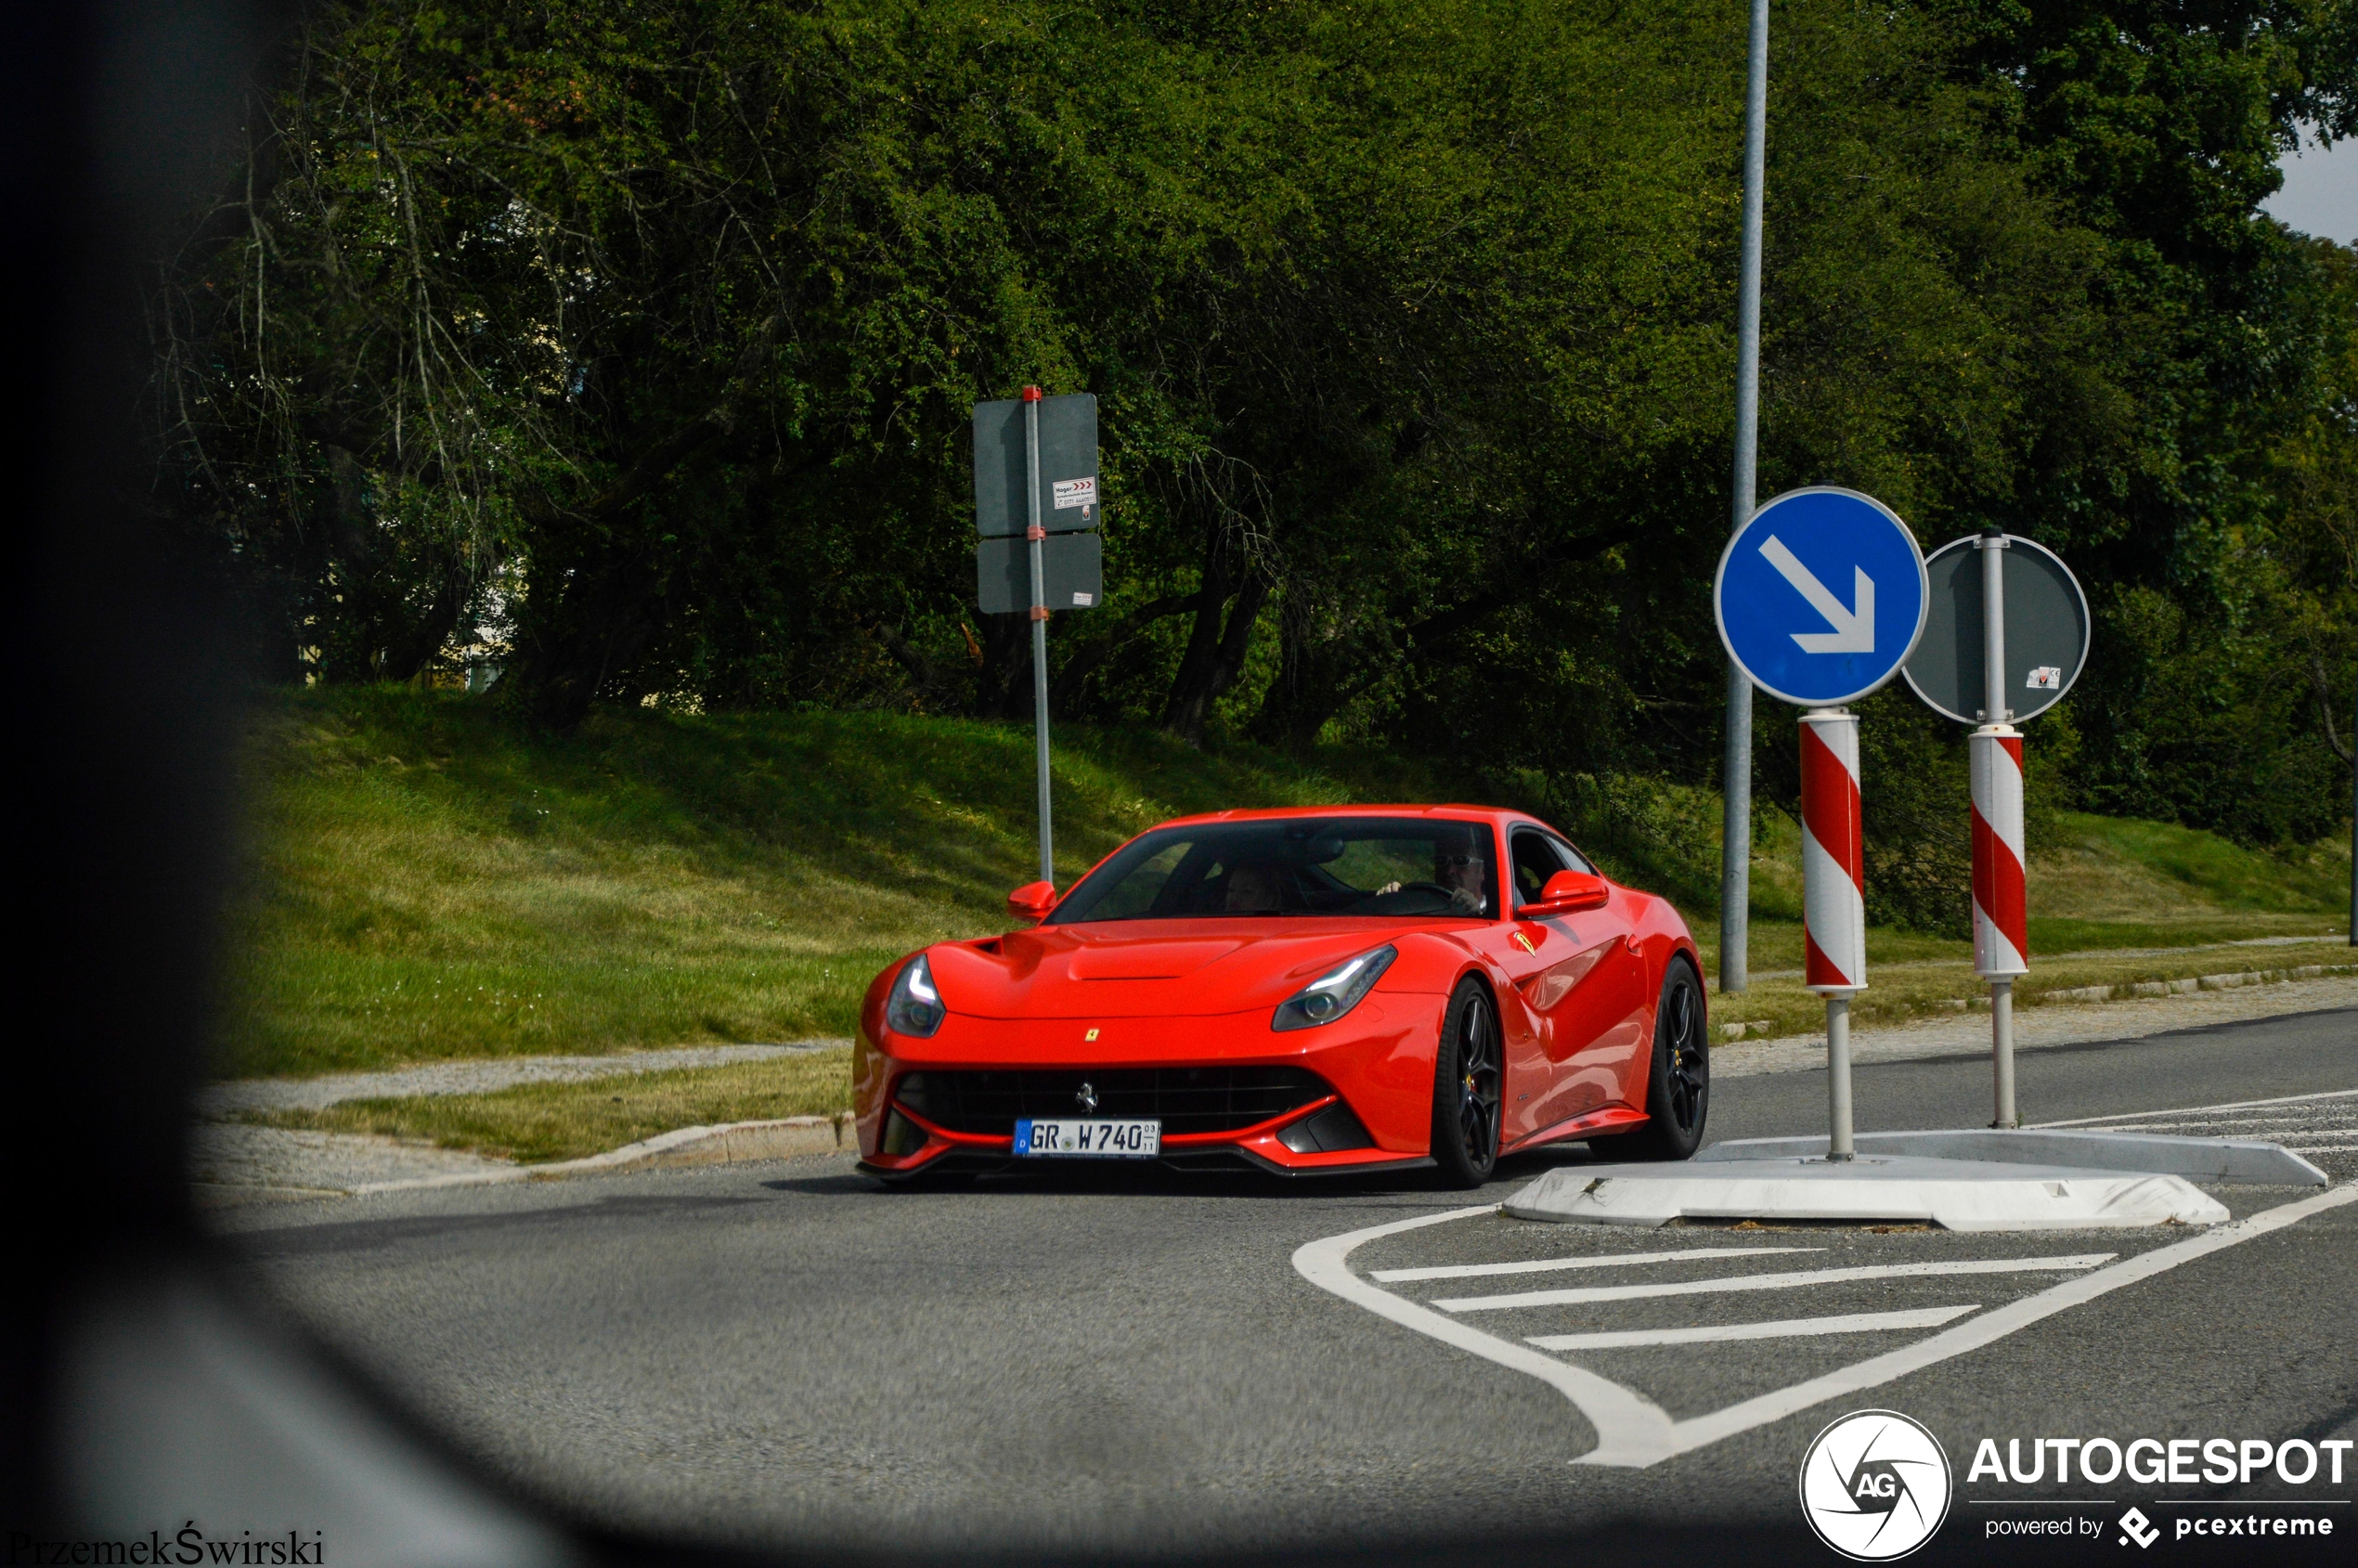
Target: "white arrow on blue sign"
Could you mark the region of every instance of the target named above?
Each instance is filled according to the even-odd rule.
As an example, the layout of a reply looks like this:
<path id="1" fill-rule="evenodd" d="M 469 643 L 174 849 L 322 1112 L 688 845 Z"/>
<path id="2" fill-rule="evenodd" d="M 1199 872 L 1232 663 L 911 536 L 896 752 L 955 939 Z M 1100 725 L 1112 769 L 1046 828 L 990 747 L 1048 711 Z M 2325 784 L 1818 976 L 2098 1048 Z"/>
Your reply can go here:
<path id="1" fill-rule="evenodd" d="M 1757 508 L 1723 553 L 1715 583 L 1715 613 L 1724 646 L 1755 684 L 1783 701 L 1810 707 L 1837 706 L 1865 696 L 1889 680 L 1910 655 L 1923 631 L 1929 600 L 1924 562 L 1913 535 L 1897 514 L 1869 496 L 1835 486 L 1811 486 L 1783 493 Z"/>

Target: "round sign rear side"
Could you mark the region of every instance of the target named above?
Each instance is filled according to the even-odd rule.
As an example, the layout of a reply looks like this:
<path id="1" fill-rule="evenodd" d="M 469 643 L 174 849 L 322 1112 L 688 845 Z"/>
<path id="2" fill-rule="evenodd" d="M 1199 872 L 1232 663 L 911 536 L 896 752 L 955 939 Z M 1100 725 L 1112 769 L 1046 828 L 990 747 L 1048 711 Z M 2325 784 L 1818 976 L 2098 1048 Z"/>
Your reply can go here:
<path id="1" fill-rule="evenodd" d="M 1888 681 L 1912 652 L 1923 632 L 1929 597 L 1924 559 L 1911 530 L 1892 510 L 1859 492 L 1831 486 L 1787 491 L 1759 507 L 1725 549 L 1715 582 L 1715 612 L 1724 646 L 1753 683 L 1781 700 L 1809 707 L 1838 706 L 1867 695 Z"/>
<path id="2" fill-rule="evenodd" d="M 2062 700 L 2085 666 L 2092 624 L 2084 594 L 2066 564 L 2051 551 L 2028 539 L 2008 534 L 2002 559 L 2006 706 L 2013 723 L 2024 722 Z M 1925 561 L 1931 592 L 1925 632 L 1903 668 L 1908 682 L 1926 705 L 1960 723 L 2005 722 L 2003 718 L 1986 718 L 1982 553 L 1975 535 L 1942 545 Z"/>

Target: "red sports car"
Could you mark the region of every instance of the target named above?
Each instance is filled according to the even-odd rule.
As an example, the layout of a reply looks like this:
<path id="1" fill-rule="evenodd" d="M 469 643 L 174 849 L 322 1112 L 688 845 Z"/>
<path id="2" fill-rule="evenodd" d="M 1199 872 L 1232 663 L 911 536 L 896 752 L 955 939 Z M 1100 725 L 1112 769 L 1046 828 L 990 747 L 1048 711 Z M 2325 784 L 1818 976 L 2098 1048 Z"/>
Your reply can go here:
<path id="1" fill-rule="evenodd" d="M 889 1178 L 1053 1159 L 1155 1159 L 1184 1169 L 1253 1168 L 1291 1175 L 1436 1166 L 1454 1184 L 1480 1185 L 1503 1153 L 1578 1138 L 1625 1158 L 1685 1159 L 1701 1142 L 1708 1101 L 1706 1020 L 1699 955 L 1683 920 L 1665 900 L 1609 883 L 1563 836 L 1525 814 L 1462 805 L 1239 810 L 1172 821 L 1129 840 L 1060 897 L 1044 882 L 1014 892 L 1008 907 L 1031 928 L 924 949 L 883 971 L 866 993 L 855 1051 L 855 1093 L 862 1168 Z"/>

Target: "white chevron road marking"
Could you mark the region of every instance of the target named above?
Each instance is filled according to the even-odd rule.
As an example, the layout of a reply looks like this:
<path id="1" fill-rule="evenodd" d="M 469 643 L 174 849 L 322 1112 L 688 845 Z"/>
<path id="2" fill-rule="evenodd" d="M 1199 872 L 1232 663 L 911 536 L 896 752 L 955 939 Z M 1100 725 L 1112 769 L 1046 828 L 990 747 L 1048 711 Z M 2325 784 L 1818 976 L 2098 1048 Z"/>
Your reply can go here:
<path id="1" fill-rule="evenodd" d="M 1973 1317 L 1910 1345 L 1699 1417 L 1676 1421 L 1661 1406 L 1637 1391 L 1535 1348 L 1485 1332 L 1469 1322 L 1391 1293 L 1349 1270 L 1349 1254 L 1364 1243 L 1408 1230 L 1496 1212 L 1496 1205 L 1445 1211 L 1313 1240 L 1295 1250 L 1292 1265 L 1309 1282 L 1393 1323 L 1540 1380 L 1562 1393 L 1597 1433 L 1598 1444 L 1574 1464 L 1644 1469 L 1825 1403 L 1876 1387 L 1997 1341 L 2037 1322 L 2213 1253 L 2297 1224 L 2309 1217 L 2358 1199 L 2358 1184 L 2352 1184 L 2213 1227 L 2196 1237 L 2095 1269 Z"/>
<path id="2" fill-rule="evenodd" d="M 1384 1283 L 1483 1276 L 1779 1254 L 1820 1252 L 1822 1248 L 1782 1247 L 1699 1249 L 1540 1260 L 1524 1262 L 1460 1265 L 1440 1265 L 1376 1271 L 1368 1276 Z"/>
<path id="3" fill-rule="evenodd" d="M 1791 1289 L 1870 1280 L 1966 1275 L 2084 1270 L 2106 1263 L 2118 1254 L 2103 1253 L 2027 1258 L 1958 1260 L 1950 1262 L 1855 1266 L 1794 1273 L 1725 1276 L 1705 1279 L 1637 1285 L 1561 1289 L 1435 1301 L 1430 1304 L 1448 1313 L 1459 1313 L 1743 1291 Z"/>
<path id="4" fill-rule="evenodd" d="M 1977 1302 L 1952 1306 L 1686 1328 L 1591 1332 L 1527 1337 L 1527 1342 L 1549 1351 L 1627 1348 L 1830 1335 L 1940 1326 L 1977 1309 Z"/>

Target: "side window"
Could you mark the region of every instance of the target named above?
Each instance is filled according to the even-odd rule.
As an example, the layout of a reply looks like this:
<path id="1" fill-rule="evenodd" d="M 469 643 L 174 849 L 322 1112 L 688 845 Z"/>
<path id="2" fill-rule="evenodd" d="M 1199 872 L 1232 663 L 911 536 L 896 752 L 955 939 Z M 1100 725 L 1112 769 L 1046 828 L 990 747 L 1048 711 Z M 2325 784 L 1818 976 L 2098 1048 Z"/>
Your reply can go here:
<path id="1" fill-rule="evenodd" d="M 1518 904 L 1536 901 L 1548 878 L 1567 868 L 1554 845 L 1538 832 L 1525 829 L 1515 832 L 1511 838 L 1512 867 Z"/>
<path id="2" fill-rule="evenodd" d="M 1549 835 L 1548 839 L 1562 858 L 1567 868 L 1591 875 L 1598 875 L 1596 867 L 1574 847 L 1561 838 Z"/>

